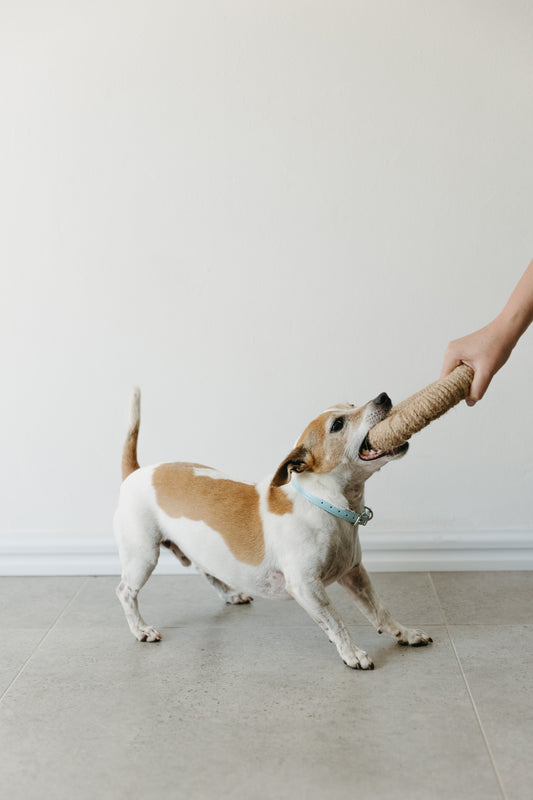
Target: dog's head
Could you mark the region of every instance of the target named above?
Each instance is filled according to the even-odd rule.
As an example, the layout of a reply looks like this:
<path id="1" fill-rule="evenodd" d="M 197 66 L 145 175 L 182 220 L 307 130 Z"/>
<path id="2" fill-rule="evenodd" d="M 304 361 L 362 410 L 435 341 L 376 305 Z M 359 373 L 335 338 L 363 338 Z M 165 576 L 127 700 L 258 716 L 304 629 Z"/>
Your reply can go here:
<path id="1" fill-rule="evenodd" d="M 280 465 L 272 480 L 272 486 L 280 486 L 289 483 L 292 472 L 330 473 L 342 466 L 348 469 L 352 478 L 362 483 L 385 464 L 404 455 L 410 446 L 406 443 L 389 451 L 372 450 L 367 437 L 370 429 L 387 416 L 392 406 L 391 401 L 387 394 L 383 393 L 360 408 L 348 403 L 342 403 L 326 410 L 310 423 L 298 440 L 293 450 Z"/>

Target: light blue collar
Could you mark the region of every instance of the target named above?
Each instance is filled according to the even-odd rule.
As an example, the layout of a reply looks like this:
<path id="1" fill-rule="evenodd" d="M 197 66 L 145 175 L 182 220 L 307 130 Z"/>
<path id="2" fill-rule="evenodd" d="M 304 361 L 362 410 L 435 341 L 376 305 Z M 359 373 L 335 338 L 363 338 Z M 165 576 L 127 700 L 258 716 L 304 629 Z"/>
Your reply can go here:
<path id="1" fill-rule="evenodd" d="M 292 486 L 303 496 L 313 504 L 329 513 L 354 525 L 359 524 L 363 526 L 372 519 L 373 513 L 371 509 L 365 506 L 363 513 L 358 513 L 348 509 L 342 509 L 333 505 L 328 502 L 309 493 L 301 487 L 293 476 L 291 483 Z"/>

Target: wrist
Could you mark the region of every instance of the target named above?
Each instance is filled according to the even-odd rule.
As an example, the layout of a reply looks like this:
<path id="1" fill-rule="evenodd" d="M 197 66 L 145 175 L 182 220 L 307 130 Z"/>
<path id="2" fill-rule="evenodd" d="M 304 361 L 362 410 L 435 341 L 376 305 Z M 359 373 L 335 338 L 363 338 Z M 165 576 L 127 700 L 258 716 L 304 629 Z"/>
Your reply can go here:
<path id="1" fill-rule="evenodd" d="M 528 326 L 529 322 L 523 312 L 519 309 L 513 310 L 505 309 L 492 321 L 491 326 L 504 345 L 513 348 Z"/>

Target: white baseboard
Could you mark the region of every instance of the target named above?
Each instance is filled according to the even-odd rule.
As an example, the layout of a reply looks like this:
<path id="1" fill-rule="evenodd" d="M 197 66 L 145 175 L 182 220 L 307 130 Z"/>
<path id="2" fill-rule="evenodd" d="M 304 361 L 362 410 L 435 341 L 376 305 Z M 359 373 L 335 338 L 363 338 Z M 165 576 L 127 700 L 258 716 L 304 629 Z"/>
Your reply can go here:
<path id="1" fill-rule="evenodd" d="M 360 532 L 365 566 L 372 572 L 398 571 L 529 570 L 533 568 L 533 530 L 507 531 Z M 0 536 L 0 576 L 102 575 L 120 575 L 120 566 L 113 535 L 27 533 Z M 192 569 L 184 568 L 176 558 L 163 549 L 155 574 L 188 574 Z"/>

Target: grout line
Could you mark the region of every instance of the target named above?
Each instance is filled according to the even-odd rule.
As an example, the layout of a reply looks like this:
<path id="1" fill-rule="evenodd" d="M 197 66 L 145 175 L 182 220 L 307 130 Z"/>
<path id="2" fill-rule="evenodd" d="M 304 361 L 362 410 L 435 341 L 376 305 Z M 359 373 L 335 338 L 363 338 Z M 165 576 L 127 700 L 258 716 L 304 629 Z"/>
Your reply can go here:
<path id="1" fill-rule="evenodd" d="M 473 695 L 450 630 L 450 627 L 446 618 L 431 572 L 428 575 L 439 606 L 450 643 L 454 652 L 461 675 L 472 706 L 473 711 L 487 751 L 503 800 L 507 800 L 507 797 L 500 774 L 486 733 L 475 701 Z"/>
<path id="2" fill-rule="evenodd" d="M 85 587 L 91 576 L 87 576 L 78 589 L 61 610 L 51 625 L 38 642 L 28 657 L 24 662 L 14 677 L 0 696 L 0 705 L 8 692 L 25 670 L 27 666 L 46 639 L 53 630 L 60 619 L 74 601 L 79 595 L 84 587 Z"/>

